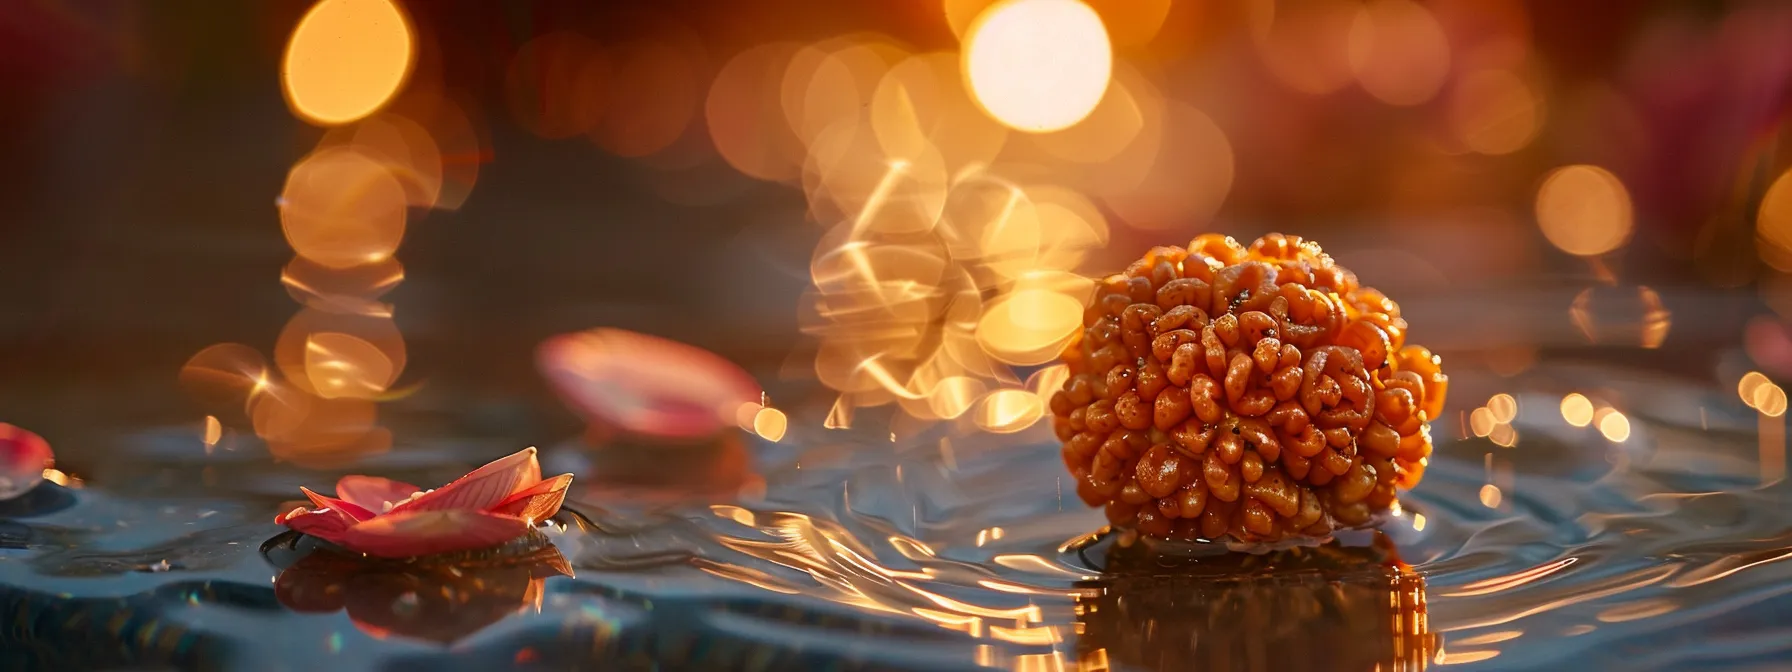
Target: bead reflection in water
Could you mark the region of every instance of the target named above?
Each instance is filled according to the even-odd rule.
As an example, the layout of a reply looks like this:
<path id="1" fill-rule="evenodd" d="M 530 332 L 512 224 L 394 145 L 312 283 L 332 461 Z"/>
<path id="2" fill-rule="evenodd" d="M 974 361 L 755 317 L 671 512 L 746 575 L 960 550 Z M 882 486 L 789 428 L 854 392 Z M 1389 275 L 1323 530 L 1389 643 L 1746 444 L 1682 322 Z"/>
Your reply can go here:
<path id="1" fill-rule="evenodd" d="M 1080 636 L 1075 650 L 1083 669 L 1204 670 L 1424 670 L 1442 647 L 1442 636 L 1429 628 L 1424 578 L 1400 560 L 1391 543 L 1378 533 L 1369 547 L 1344 546 L 1338 542 L 1255 555 L 1232 553 L 1196 558 L 1152 551 L 1146 543 L 1110 547 L 1104 577 L 1076 584 L 1086 596 L 1078 598 L 1075 609 Z"/>

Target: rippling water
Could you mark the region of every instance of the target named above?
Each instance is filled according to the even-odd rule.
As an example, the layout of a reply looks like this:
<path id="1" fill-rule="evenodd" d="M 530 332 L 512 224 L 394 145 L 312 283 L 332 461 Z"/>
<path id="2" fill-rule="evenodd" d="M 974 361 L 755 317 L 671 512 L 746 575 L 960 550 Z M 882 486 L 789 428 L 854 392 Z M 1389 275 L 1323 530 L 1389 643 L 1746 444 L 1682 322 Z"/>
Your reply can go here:
<path id="1" fill-rule="evenodd" d="M 1491 669 L 1758 668 L 1792 653 L 1792 541 L 1786 485 L 1762 483 L 1763 469 L 1783 458 L 1783 434 L 1765 432 L 1732 392 L 1630 371 L 1553 365 L 1550 374 L 1482 384 L 1518 397 L 1517 444 L 1509 449 L 1480 438 L 1443 439 L 1424 481 L 1378 532 L 1347 532 L 1328 545 L 1252 553 L 1149 544 L 1099 531 L 1102 520 L 1062 484 L 1056 450 L 1045 435 L 878 437 L 818 430 L 773 444 L 715 446 L 699 457 L 719 466 L 667 474 L 654 465 L 598 460 L 573 441 L 544 450 L 546 463 L 587 472 L 567 509 L 543 535 L 450 566 L 352 561 L 282 532 L 270 519 L 301 485 L 327 485 L 335 476 L 280 469 L 251 447 L 205 456 L 187 427 L 132 435 L 84 490 L 47 486 L 0 508 L 0 669 L 121 667 L 395 669 L 511 666 L 694 669 L 1415 669 L 1436 664 Z M 448 480 L 469 464 L 514 448 L 493 443 L 403 449 L 364 469 L 424 483 Z M 1556 405 L 1568 390 L 1592 390 L 1623 401 L 1632 432 L 1622 443 L 1564 421 Z M 1459 436 L 1460 418 L 1444 418 L 1438 436 Z M 744 477 L 729 465 L 751 455 L 754 473 Z M 205 496 L 182 495 L 201 482 Z"/>

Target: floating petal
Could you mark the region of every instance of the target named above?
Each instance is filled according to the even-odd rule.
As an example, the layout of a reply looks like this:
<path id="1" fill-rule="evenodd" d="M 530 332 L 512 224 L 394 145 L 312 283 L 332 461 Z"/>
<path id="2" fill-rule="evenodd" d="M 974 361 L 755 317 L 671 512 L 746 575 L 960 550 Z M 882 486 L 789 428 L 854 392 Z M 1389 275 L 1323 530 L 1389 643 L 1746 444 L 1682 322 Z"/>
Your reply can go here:
<path id="1" fill-rule="evenodd" d="M 497 545 L 525 534 L 530 524 L 521 518 L 458 509 L 453 510 L 407 511 L 384 515 L 351 527 L 335 542 L 347 549 L 380 557 L 399 558 L 478 549 Z"/>

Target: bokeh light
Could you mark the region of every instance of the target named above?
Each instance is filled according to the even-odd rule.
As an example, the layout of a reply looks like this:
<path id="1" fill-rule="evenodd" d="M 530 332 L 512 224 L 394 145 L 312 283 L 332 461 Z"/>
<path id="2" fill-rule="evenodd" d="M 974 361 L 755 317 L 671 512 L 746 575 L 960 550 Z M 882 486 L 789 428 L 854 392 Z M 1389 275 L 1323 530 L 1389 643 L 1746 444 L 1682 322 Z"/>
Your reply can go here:
<path id="1" fill-rule="evenodd" d="M 201 440 L 208 454 L 218 443 L 222 437 L 223 426 L 216 416 L 208 415 L 204 418 L 201 434 Z"/>
<path id="2" fill-rule="evenodd" d="M 376 399 L 388 390 L 402 373 L 407 361 L 406 348 L 402 336 L 389 316 L 332 313 L 307 308 L 294 315 L 280 334 L 274 349 L 274 359 L 287 384 L 300 392 L 329 399 L 340 398 Z"/>
<path id="3" fill-rule="evenodd" d="M 379 160 L 349 147 L 330 147 L 305 157 L 289 174 L 279 204 L 281 223 L 288 242 L 298 254 L 329 268 L 344 268 L 386 261 L 398 247 L 404 235 L 407 201 L 404 187 Z"/>
<path id="4" fill-rule="evenodd" d="M 753 431 L 761 437 L 769 441 L 778 442 L 785 436 L 788 428 L 788 419 L 782 411 L 776 408 L 764 407 L 755 414 L 752 424 Z"/>
<path id="5" fill-rule="evenodd" d="M 1465 74 L 1455 83 L 1449 100 L 1448 119 L 1456 140 L 1469 150 L 1489 155 L 1507 154 L 1523 148 L 1536 137 L 1542 123 L 1543 107 L 1537 93 L 1518 75 L 1506 70 L 1488 69 Z"/>
<path id="6" fill-rule="evenodd" d="M 1407 106 L 1426 102 L 1438 93 L 1450 71 L 1450 52 L 1448 40 L 1437 20 L 1425 7 L 1409 0 L 1372 0 L 1359 8 L 1352 22 L 1348 39 L 1349 63 L 1358 81 L 1365 91 L 1387 104 Z"/>
<path id="7" fill-rule="evenodd" d="M 1738 384 L 1738 394 L 1744 404 L 1770 417 L 1778 417 L 1786 413 L 1788 400 L 1784 389 L 1759 372 L 1751 371 L 1743 376 Z"/>
<path id="8" fill-rule="evenodd" d="M 735 56 L 722 67 L 711 84 L 704 107 L 708 130 L 717 151 L 727 163 L 744 174 L 764 180 L 780 181 L 793 180 L 799 175 L 803 161 L 803 147 L 786 125 L 778 86 L 799 46 L 793 43 L 774 43 L 754 47 Z"/>
<path id="9" fill-rule="evenodd" d="M 1585 427 L 1592 423 L 1595 409 L 1591 401 L 1585 396 L 1579 393 L 1570 393 L 1564 397 L 1560 405 L 1560 411 L 1565 421 L 1569 424 L 1576 427 Z"/>
<path id="10" fill-rule="evenodd" d="M 608 77 L 607 110 L 590 131 L 592 140 L 611 153 L 628 157 L 644 157 L 666 149 L 679 139 L 705 102 L 704 83 L 697 78 L 705 66 L 690 50 L 681 48 L 674 40 L 653 36 L 631 40 L 610 46 L 608 50 L 612 66 Z"/>
<path id="11" fill-rule="evenodd" d="M 1020 365 L 1038 365 L 1054 360 L 1065 343 L 1080 329 L 1083 302 L 1076 297 L 1044 289 L 1028 289 L 1016 292 L 994 303 L 985 313 L 977 328 L 977 340 L 989 354 L 1004 362 Z"/>
<path id="12" fill-rule="evenodd" d="M 1782 272 L 1792 272 L 1792 170 L 1787 170 L 1775 180 L 1762 198 L 1756 218 L 1756 236 L 1761 245 L 1761 259 Z"/>
<path id="13" fill-rule="evenodd" d="M 325 312 L 387 317 L 392 316 L 392 306 L 378 300 L 402 282 L 405 276 L 402 265 L 394 258 L 344 269 L 332 269 L 296 256 L 282 271 L 281 281 L 294 301 L 307 307 Z"/>
<path id="14" fill-rule="evenodd" d="M 1041 418 L 1045 410 L 1043 401 L 1037 396 L 1026 390 L 1005 389 L 993 392 L 984 398 L 975 417 L 976 426 L 993 433 L 1010 433 L 1019 431 L 1031 426 Z"/>
<path id="15" fill-rule="evenodd" d="M 296 115 L 313 123 L 333 125 L 351 122 L 375 112 L 395 95 L 409 74 L 415 55 L 412 30 L 404 12 L 390 0 L 320 0 L 301 18 L 288 41 L 282 65 L 282 82 L 287 102 Z"/>
<path id="16" fill-rule="evenodd" d="M 979 109 L 964 86 L 958 55 L 947 52 L 933 52 L 911 56 L 891 67 L 878 84 L 870 100 L 870 124 L 882 150 L 889 156 L 916 156 L 931 150 L 938 152 L 948 171 L 954 173 L 968 165 L 994 161 L 1007 140 L 1007 128 L 992 120 Z"/>
<path id="17" fill-rule="evenodd" d="M 1488 437 L 1499 423 L 1495 418 L 1493 412 L 1485 407 L 1480 407 L 1471 412 L 1469 418 L 1469 426 L 1472 433 L 1478 437 Z"/>
<path id="18" fill-rule="evenodd" d="M 1102 199 L 1120 219 L 1135 228 L 1193 230 L 1209 221 L 1225 201 L 1234 180 L 1234 154 L 1228 137 L 1211 118 L 1196 108 L 1177 101 L 1169 101 L 1164 108 L 1163 134 L 1157 144 L 1156 159 L 1143 181 L 1132 188 L 1104 194 Z"/>
<path id="19" fill-rule="evenodd" d="M 1511 423 L 1516 417 L 1518 410 L 1518 404 L 1515 398 L 1508 394 L 1502 393 L 1493 396 L 1486 405 L 1494 420 L 1499 423 Z"/>
<path id="20" fill-rule="evenodd" d="M 1491 430 L 1488 435 L 1489 440 L 1495 444 L 1506 448 L 1510 448 L 1516 445 L 1519 437 L 1515 427 L 1508 424 L 1496 424 Z"/>
<path id="21" fill-rule="evenodd" d="M 1549 241 L 1565 252 L 1581 256 L 1596 256 L 1616 249 L 1628 240 L 1633 226 L 1632 204 L 1627 190 L 1617 177 L 1605 169 L 1590 165 L 1570 165 L 1552 171 L 1545 177 L 1537 195 L 1535 212 L 1540 227 Z"/>
<path id="22" fill-rule="evenodd" d="M 178 375 L 179 386 L 204 409 L 216 413 L 243 412 L 251 397 L 267 384 L 269 374 L 267 360 L 261 353 L 246 345 L 234 343 L 224 343 L 210 346 L 193 355 L 182 367 Z"/>
<path id="23" fill-rule="evenodd" d="M 1316 95 L 1330 93 L 1347 85 L 1351 79 L 1349 37 L 1358 4 L 1344 0 L 1314 0 L 1303 2 L 1280 2 L 1276 0 L 1255 0 L 1248 5 L 1251 28 L 1258 55 L 1267 69 L 1286 86 L 1299 92 Z"/>
<path id="24" fill-rule="evenodd" d="M 405 189 L 407 204 L 420 208 L 434 208 L 441 199 L 444 182 L 443 158 L 437 142 L 421 124 L 403 115 L 387 111 L 362 120 L 357 123 L 333 128 L 318 145 L 322 147 L 344 146 L 370 158 L 383 162 L 390 173 Z"/>
<path id="25" fill-rule="evenodd" d="M 1631 426 L 1629 420 L 1624 414 L 1613 409 L 1600 409 L 1595 415 L 1595 419 L 1598 429 L 1607 440 L 1614 442 L 1624 442 L 1631 436 Z"/>
<path id="26" fill-rule="evenodd" d="M 992 117 L 1013 128 L 1030 132 L 1045 132 L 1065 128 L 1082 120 L 1097 106 L 1108 87 L 1112 69 L 1112 47 L 1100 16 L 1087 5 L 1075 0 L 1005 0 L 986 9 L 968 29 L 964 52 L 964 74 L 977 101 Z"/>

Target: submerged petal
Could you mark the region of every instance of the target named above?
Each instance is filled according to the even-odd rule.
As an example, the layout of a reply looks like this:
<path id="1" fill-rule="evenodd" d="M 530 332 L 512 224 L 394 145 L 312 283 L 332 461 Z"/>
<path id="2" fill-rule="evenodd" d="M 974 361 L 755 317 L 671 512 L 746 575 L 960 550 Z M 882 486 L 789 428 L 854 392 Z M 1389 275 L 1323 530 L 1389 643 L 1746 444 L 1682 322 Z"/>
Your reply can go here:
<path id="1" fill-rule="evenodd" d="M 516 493 L 490 509 L 492 513 L 517 516 L 533 523 L 547 519 L 557 513 L 564 499 L 566 491 L 572 480 L 572 474 L 564 474 L 544 480 L 532 487 Z"/>
<path id="2" fill-rule="evenodd" d="M 335 487 L 337 496 L 342 499 L 376 513 L 382 511 L 385 502 L 401 502 L 422 489 L 410 484 L 380 477 L 360 475 L 350 475 L 340 478 Z"/>
<path id="3" fill-rule="evenodd" d="M 526 533 L 531 526 L 521 518 L 466 510 L 396 512 L 357 524 L 347 530 L 336 543 L 349 550 L 382 557 L 399 558 L 484 548 L 503 543 Z"/>
<path id="4" fill-rule="evenodd" d="M 301 491 L 320 509 L 326 509 L 339 512 L 349 517 L 353 521 L 363 521 L 375 517 L 375 513 L 364 507 L 351 502 L 319 494 L 301 486 Z"/>
<path id="5" fill-rule="evenodd" d="M 390 513 L 454 510 L 452 509 L 483 511 L 503 501 L 512 494 L 535 485 L 539 480 L 540 471 L 534 446 L 523 450 L 485 465 L 445 486 L 394 507 Z"/>

